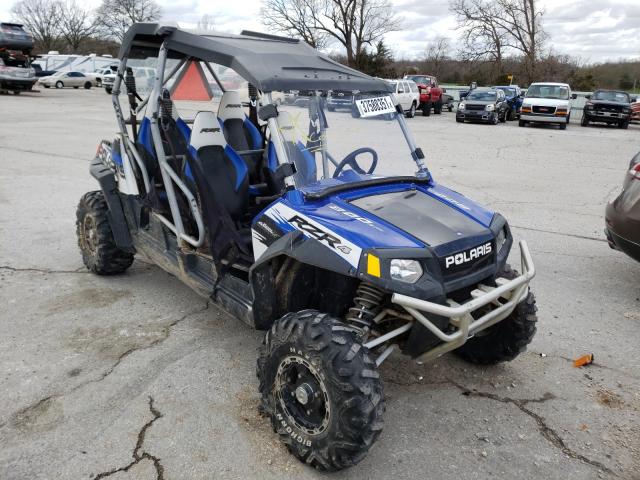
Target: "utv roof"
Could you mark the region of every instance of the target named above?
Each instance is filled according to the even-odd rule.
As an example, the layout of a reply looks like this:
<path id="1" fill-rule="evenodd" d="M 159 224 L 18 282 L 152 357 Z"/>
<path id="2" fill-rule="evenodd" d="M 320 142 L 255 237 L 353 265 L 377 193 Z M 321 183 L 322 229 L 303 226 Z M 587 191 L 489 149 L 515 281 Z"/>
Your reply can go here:
<path id="1" fill-rule="evenodd" d="M 309 90 L 337 89 L 367 91 L 388 91 L 389 87 L 384 82 L 345 66 L 321 54 L 301 40 L 246 31 L 239 35 L 235 35 L 206 31 L 194 31 L 181 29 L 173 25 L 165 25 L 153 23 L 139 23 L 133 25 L 126 34 L 119 53 L 119 58 L 144 58 L 157 56 L 158 49 L 164 41 L 169 51 L 170 57 L 192 57 L 231 68 L 259 89 L 263 91 L 300 89 Z"/>

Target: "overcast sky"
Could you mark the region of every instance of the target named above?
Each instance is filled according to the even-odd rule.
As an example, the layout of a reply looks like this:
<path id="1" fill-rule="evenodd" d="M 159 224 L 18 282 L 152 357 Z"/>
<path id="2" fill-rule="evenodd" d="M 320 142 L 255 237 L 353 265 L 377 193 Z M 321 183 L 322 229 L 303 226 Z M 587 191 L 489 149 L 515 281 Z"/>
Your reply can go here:
<path id="1" fill-rule="evenodd" d="M 549 36 L 548 46 L 556 53 L 563 53 L 578 57 L 585 63 L 600 62 L 607 60 L 630 59 L 640 60 L 640 0 L 538 0 L 545 11 L 544 26 Z M 448 37 L 455 51 L 458 33 L 455 29 L 455 20 L 449 12 L 447 0 L 392 0 L 392 4 L 403 21 L 402 30 L 388 34 L 384 39 L 396 56 L 413 59 L 422 57 L 428 43 L 439 37 Z M 214 16 L 217 30 L 237 33 L 244 29 L 266 31 L 260 20 L 261 0 L 157 0 L 163 10 L 164 19 L 176 21 L 185 27 L 194 26 L 202 15 L 207 14 Z M 0 20 L 10 19 L 10 10 L 15 0 L 0 0 Z M 101 0 L 76 0 L 82 4 L 96 7 Z"/>

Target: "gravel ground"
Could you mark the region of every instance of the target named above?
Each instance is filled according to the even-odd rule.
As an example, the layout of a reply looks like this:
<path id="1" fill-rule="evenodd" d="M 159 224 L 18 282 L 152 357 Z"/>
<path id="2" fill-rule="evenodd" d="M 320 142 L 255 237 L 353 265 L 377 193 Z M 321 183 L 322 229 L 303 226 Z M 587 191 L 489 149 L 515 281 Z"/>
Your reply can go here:
<path id="1" fill-rule="evenodd" d="M 123 479 L 306 479 L 327 477 L 303 466 L 290 456 L 257 410 L 256 351 L 262 336 L 203 300 L 176 279 L 139 258 L 124 276 L 99 277 L 88 274 L 82 266 L 75 239 L 75 206 L 82 193 L 98 188 L 87 169 L 99 139 L 113 137 L 115 121 L 109 97 L 97 88 L 89 91 L 64 90 L 0 97 L 0 329 L 0 476 L 3 480 L 104 478 Z M 517 239 L 527 238 L 539 273 L 532 284 L 539 306 L 539 331 L 528 351 L 511 363 L 489 368 L 470 366 L 449 355 L 423 366 L 395 354 L 382 367 L 387 399 L 384 433 L 362 464 L 330 478 L 537 479 L 640 478 L 640 359 L 637 347 L 640 336 L 640 265 L 608 247 L 602 232 L 604 205 L 619 189 L 629 159 L 639 149 L 640 129 L 582 128 L 575 122 L 565 131 L 547 128 L 519 128 L 515 122 L 495 126 L 456 124 L 453 113 L 408 120 L 437 180 L 506 215 Z M 595 365 L 573 369 L 572 358 L 594 352 Z"/>

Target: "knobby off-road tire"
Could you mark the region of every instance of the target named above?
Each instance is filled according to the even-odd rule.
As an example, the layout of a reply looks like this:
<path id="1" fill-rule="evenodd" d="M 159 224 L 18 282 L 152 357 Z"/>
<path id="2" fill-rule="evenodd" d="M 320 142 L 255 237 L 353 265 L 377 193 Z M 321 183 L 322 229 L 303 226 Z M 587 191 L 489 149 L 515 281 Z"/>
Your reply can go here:
<path id="1" fill-rule="evenodd" d="M 355 465 L 363 459 L 382 431 L 384 406 L 383 386 L 375 365 L 353 329 L 340 320 L 314 310 L 306 310 L 286 315 L 274 323 L 265 338 L 257 363 L 257 373 L 261 398 L 261 410 L 271 418 L 272 426 L 292 454 L 309 465 L 324 471 L 335 471 Z"/>
<path id="2" fill-rule="evenodd" d="M 483 332 L 480 332 L 461 347 L 454 351 L 457 355 L 467 361 L 477 364 L 494 364 L 513 360 L 520 354 L 524 352 L 536 333 L 537 311 L 536 303 L 534 294 L 529 291 L 528 295 L 516 307 L 510 316 Z M 507 265 L 500 276 L 509 279 L 518 277 L 518 272 Z"/>
<path id="3" fill-rule="evenodd" d="M 76 229 L 79 247 L 81 251 L 84 264 L 91 272 L 101 275 L 111 275 L 123 272 L 133 263 L 134 255 L 119 249 L 115 243 L 108 219 L 108 206 L 101 191 L 93 191 L 85 194 L 81 199 L 78 205 L 76 215 Z"/>

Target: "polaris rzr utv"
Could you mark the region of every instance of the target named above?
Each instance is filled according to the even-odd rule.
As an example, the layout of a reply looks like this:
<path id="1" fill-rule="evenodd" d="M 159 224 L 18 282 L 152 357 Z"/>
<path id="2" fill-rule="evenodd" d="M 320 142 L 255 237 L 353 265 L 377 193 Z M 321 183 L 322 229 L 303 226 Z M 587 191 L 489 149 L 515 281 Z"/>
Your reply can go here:
<path id="1" fill-rule="evenodd" d="M 90 271 L 107 276 L 125 271 L 139 253 L 252 327 L 267 331 L 257 362 L 261 408 L 288 449 L 301 460 L 321 470 L 338 470 L 359 463 L 381 433 L 385 398 L 378 367 L 395 349 L 424 362 L 452 351 L 472 363 L 487 364 L 510 360 L 522 352 L 535 334 L 535 300 L 528 287 L 535 270 L 525 242 L 520 243 L 521 273 L 506 264 L 513 241 L 506 219 L 435 182 L 404 120 L 403 111 L 386 83 L 336 63 L 300 41 L 249 32 L 236 35 L 188 31 L 156 24 L 135 24 L 124 39 L 112 98 L 120 130 L 113 141 L 102 141 L 90 168 L 101 189 L 82 196 L 77 211 L 77 235 L 84 262 Z M 358 115 L 328 111 L 326 99 L 333 91 L 351 92 Z M 151 92 L 143 99 L 136 86 L 133 68 L 155 66 L 156 76 Z M 275 99 L 292 90 L 310 92 L 305 106 L 279 104 Z M 184 103 L 194 116 L 178 113 L 178 99 L 190 93 L 205 94 L 203 102 Z M 249 83 L 247 104 L 241 101 L 239 92 L 226 87 L 243 84 L 232 76 Z M 128 109 L 121 109 L 121 92 L 128 97 Z"/>

